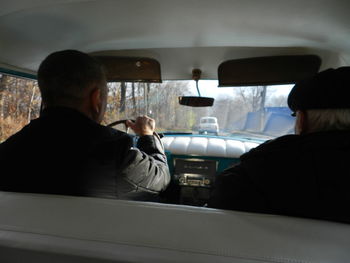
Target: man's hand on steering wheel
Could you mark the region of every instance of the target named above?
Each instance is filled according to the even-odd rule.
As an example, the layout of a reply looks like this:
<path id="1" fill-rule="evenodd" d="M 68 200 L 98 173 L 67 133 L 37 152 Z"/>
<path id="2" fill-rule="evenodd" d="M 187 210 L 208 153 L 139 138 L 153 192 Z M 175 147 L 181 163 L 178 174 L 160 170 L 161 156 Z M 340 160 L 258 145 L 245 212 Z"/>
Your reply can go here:
<path id="1" fill-rule="evenodd" d="M 130 128 L 139 136 L 152 135 L 154 134 L 155 126 L 155 120 L 145 115 L 144 115 L 136 118 L 135 122 L 128 120 L 126 122 L 126 126 Z"/>

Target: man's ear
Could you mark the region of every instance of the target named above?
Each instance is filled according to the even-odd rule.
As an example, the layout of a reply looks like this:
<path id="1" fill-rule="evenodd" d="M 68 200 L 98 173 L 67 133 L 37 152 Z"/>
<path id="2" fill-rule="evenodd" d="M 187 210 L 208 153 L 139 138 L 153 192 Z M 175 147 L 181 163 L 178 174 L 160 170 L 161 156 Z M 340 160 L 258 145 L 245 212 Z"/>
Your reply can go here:
<path id="1" fill-rule="evenodd" d="M 308 128 L 308 124 L 307 115 L 306 111 L 297 111 L 296 125 L 296 134 L 303 134 L 307 132 Z"/>
<path id="2" fill-rule="evenodd" d="M 100 89 L 96 88 L 95 88 L 91 91 L 90 96 L 90 103 L 91 109 L 95 114 L 98 113 L 99 113 L 101 105 L 101 93 Z"/>

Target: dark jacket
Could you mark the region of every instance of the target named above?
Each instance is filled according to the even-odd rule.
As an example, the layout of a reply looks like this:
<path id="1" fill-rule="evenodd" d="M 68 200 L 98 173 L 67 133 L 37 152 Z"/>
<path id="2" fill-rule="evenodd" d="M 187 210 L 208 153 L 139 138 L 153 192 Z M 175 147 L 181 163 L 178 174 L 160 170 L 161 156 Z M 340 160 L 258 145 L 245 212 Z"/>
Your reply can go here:
<path id="1" fill-rule="evenodd" d="M 44 111 L 41 117 L 35 120 L 0 145 L 0 190 L 7 191 L 89 196 L 95 196 L 111 198 L 142 199 L 155 195 L 166 188 L 170 180 L 167 163 L 162 144 L 156 136 L 141 136 L 137 143 L 138 150 L 133 147 L 134 142 L 132 137 L 120 131 L 98 124 L 79 112 L 68 108 L 52 108 Z"/>
<path id="2" fill-rule="evenodd" d="M 290 135 L 281 137 L 263 144 L 241 156 L 241 163 L 228 169 L 218 176 L 215 189 L 212 194 L 209 206 L 218 208 L 286 215 L 305 217 L 338 221 L 350 223 L 350 131 L 334 131 L 332 132 L 321 132 L 304 135 Z"/>

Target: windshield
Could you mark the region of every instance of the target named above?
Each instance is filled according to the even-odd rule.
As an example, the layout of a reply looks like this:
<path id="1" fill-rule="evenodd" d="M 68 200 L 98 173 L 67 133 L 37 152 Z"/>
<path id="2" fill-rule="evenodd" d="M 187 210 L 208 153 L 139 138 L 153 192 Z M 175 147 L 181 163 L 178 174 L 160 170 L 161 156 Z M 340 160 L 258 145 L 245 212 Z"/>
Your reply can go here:
<path id="1" fill-rule="evenodd" d="M 215 118 L 204 118 L 206 117 L 200 119 L 202 120 L 199 122 L 204 123 L 216 123 L 217 121 L 217 119 Z"/>
<path id="2" fill-rule="evenodd" d="M 161 83 L 109 83 L 109 93 L 107 110 L 104 122 L 107 124 L 119 119 L 134 119 L 140 115 L 147 115 L 155 119 L 158 132 L 204 134 L 215 136 L 223 136 L 268 139 L 294 132 L 294 120 L 287 105 L 287 97 L 293 85 L 263 86 L 219 88 L 217 80 L 199 80 L 199 89 L 202 96 L 215 98 L 214 106 L 210 107 L 191 107 L 180 105 L 178 101 L 178 96 L 197 96 L 198 94 L 194 80 L 186 81 L 165 81 Z"/>

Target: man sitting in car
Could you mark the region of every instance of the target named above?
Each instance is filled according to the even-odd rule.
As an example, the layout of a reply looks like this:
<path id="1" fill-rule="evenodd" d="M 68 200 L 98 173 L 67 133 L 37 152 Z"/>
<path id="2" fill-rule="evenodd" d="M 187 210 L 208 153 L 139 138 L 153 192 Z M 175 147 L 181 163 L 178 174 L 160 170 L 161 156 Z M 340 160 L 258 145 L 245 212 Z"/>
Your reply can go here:
<path id="1" fill-rule="evenodd" d="M 106 109 L 108 91 L 105 75 L 102 67 L 94 58 L 82 52 L 71 50 L 52 53 L 41 64 L 38 71 L 38 81 L 43 103 L 43 111 L 38 119 L 33 120 L 19 132 L 0 145 L 0 165 L 2 171 L 0 177 L 0 190 L 9 191 L 105 197 L 110 198 L 143 199 L 151 200 L 160 192 L 166 188 L 170 180 L 166 157 L 160 138 L 154 135 L 155 121 L 147 116 L 138 117 L 135 122 L 128 121 L 127 125 L 140 136 L 135 149 L 133 145 L 133 139 L 127 134 L 99 124 L 102 120 Z"/>
<path id="2" fill-rule="evenodd" d="M 226 170 L 217 178 L 216 187 L 212 194 L 209 206 L 218 208 L 305 217 L 345 222 L 350 223 L 350 217 L 348 209 L 350 202 L 350 98 L 350 67 L 342 67 L 342 68 L 326 70 L 309 79 L 297 83 L 289 94 L 288 101 L 289 108 L 296 114 L 295 135 L 287 135 L 267 142 L 241 156 L 239 164 Z"/>

